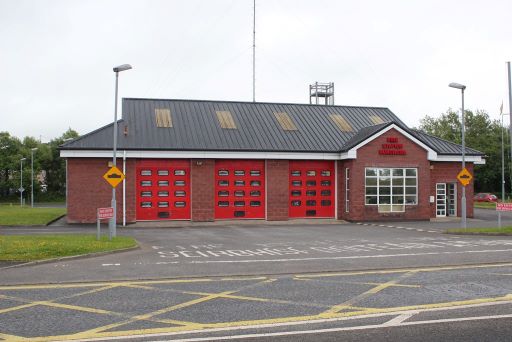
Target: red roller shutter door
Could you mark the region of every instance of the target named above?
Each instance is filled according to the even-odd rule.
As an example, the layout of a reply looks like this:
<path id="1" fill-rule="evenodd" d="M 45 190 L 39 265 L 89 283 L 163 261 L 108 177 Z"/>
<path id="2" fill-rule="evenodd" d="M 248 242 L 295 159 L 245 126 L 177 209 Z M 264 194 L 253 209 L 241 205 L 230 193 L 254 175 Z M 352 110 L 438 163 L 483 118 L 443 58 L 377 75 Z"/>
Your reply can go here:
<path id="1" fill-rule="evenodd" d="M 190 160 L 157 160 L 142 160 L 137 163 L 136 171 L 137 207 L 136 214 L 137 220 L 189 220 L 191 216 L 190 209 Z"/>
<path id="2" fill-rule="evenodd" d="M 215 219 L 265 219 L 265 162 L 261 160 L 217 160 L 215 166 Z"/>
<path id="3" fill-rule="evenodd" d="M 335 167 L 333 161 L 289 161 L 290 170 L 289 179 L 289 216 L 292 218 L 313 217 L 324 218 L 330 218 L 335 217 Z"/>

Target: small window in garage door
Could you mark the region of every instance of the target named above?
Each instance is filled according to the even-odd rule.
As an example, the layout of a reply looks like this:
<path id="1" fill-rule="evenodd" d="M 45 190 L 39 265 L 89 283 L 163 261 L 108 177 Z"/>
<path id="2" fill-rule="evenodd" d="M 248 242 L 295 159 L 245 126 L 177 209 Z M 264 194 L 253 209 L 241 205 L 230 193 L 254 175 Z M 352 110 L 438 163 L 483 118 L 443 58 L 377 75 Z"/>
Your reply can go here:
<path id="1" fill-rule="evenodd" d="M 334 161 L 289 161 L 290 170 L 289 177 L 289 216 L 292 218 L 315 217 L 324 218 L 335 217 L 335 195 Z"/>
<path id="2" fill-rule="evenodd" d="M 264 170 L 265 166 L 264 161 L 260 160 L 216 160 L 215 169 L 215 219 L 265 219 L 265 174 Z"/>
<path id="3" fill-rule="evenodd" d="M 136 216 L 137 220 L 186 220 L 190 219 L 190 160 L 141 160 L 137 163 L 136 170 L 136 193 L 137 203 Z"/>

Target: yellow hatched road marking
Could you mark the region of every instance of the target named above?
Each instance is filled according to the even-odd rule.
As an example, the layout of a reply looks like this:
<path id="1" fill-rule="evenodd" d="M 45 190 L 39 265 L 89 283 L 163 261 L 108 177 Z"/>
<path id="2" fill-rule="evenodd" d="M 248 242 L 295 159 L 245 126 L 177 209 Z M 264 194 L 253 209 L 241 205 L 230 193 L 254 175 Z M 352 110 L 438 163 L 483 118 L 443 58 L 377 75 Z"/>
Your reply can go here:
<path id="1" fill-rule="evenodd" d="M 181 293 L 188 294 L 204 296 L 218 295 L 217 299 L 218 298 L 226 298 L 243 300 L 252 301 L 269 302 L 272 300 L 270 299 L 262 298 L 246 296 L 241 296 L 226 294 L 224 295 L 213 293 L 193 292 L 191 291 L 185 291 Z"/>
<path id="2" fill-rule="evenodd" d="M 138 315 L 124 321 L 100 327 L 83 332 L 78 334 L 78 335 L 94 333 L 97 333 L 102 331 L 111 329 L 134 322 L 140 320 L 146 320 L 158 315 L 173 311 L 190 306 L 207 301 L 218 298 L 224 295 L 228 295 L 237 291 L 227 291 L 222 293 L 212 294 L 199 298 L 175 305 L 142 315 Z M 199 327 L 203 325 L 202 324 L 191 322 L 183 322 L 181 323 L 187 326 Z M 173 323 L 178 321 L 166 321 L 169 323 Z"/>
<path id="3" fill-rule="evenodd" d="M 501 264 L 495 264 L 473 265 L 451 266 L 430 267 L 410 268 L 397 269 L 381 270 L 357 271 L 338 272 L 303 274 L 295 275 L 296 278 L 318 278 L 327 277 L 346 276 L 357 275 L 380 274 L 405 273 L 414 271 L 415 272 L 430 272 L 450 270 L 469 269 L 485 268 L 504 267 L 508 267 L 512 266 L 512 263 L 503 263 Z"/>
<path id="4" fill-rule="evenodd" d="M 28 339 L 20 336 L 12 335 L 1 333 L 0 334 L 0 339 L 3 339 L 7 341 L 29 341 L 32 339 Z"/>
<path id="5" fill-rule="evenodd" d="M 0 314 L 4 314 L 5 313 L 22 309 L 35 306 L 39 305 L 36 303 L 31 303 L 29 304 L 25 304 L 13 307 L 2 309 L 0 309 Z"/>
<path id="6" fill-rule="evenodd" d="M 340 304 L 332 306 L 330 309 L 320 314 L 321 315 L 328 315 L 333 313 L 337 313 L 341 311 L 346 309 L 350 309 L 352 305 L 361 300 L 370 297 L 370 296 L 379 292 L 389 287 L 396 285 L 400 281 L 411 276 L 415 275 L 418 271 L 410 271 L 410 272 L 403 274 L 397 278 L 389 281 L 385 283 L 378 284 L 378 285 Z"/>
<path id="7" fill-rule="evenodd" d="M 141 285 L 162 284 L 189 283 L 195 283 L 225 281 L 239 281 L 262 280 L 268 279 L 268 277 L 262 276 L 255 277 L 227 277 L 215 279 L 216 278 L 192 278 L 156 280 L 134 281 L 108 282 L 75 283 L 63 284 L 47 284 L 25 285 L 10 285 L 0 286 L 0 290 L 12 290 L 49 289 L 72 288 L 88 287 L 111 286 Z"/>

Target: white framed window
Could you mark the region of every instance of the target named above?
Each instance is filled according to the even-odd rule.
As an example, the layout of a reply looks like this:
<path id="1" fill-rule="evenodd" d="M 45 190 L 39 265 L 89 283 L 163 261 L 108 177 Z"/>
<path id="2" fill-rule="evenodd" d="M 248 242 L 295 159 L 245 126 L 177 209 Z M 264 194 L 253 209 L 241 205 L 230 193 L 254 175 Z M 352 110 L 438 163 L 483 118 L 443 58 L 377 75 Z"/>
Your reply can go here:
<path id="1" fill-rule="evenodd" d="M 365 205 L 378 205 L 378 212 L 404 212 L 406 205 L 417 205 L 418 201 L 417 192 L 417 168 L 365 168 Z"/>

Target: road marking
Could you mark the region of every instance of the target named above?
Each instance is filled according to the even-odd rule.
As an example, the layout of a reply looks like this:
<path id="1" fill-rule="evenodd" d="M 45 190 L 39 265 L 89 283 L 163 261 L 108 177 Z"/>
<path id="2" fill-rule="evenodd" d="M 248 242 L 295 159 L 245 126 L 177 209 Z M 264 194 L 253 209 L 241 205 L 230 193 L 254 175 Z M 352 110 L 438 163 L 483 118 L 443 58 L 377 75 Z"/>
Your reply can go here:
<path id="1" fill-rule="evenodd" d="M 240 290 L 217 293 L 197 293 L 206 297 L 179 304 L 153 312 L 131 317 L 127 317 L 121 313 L 109 312 L 105 310 L 95 313 L 102 313 L 124 317 L 122 322 L 66 336 L 36 337 L 31 340 L 60 340 L 67 338 L 114 337 L 131 333 L 140 337 L 140 332 L 151 333 L 189 333 L 195 329 L 212 329 L 227 328 L 237 328 L 242 330 L 241 326 L 250 326 L 266 324 L 290 324 L 294 322 L 303 321 L 305 325 L 322 319 L 330 320 L 349 317 L 362 318 L 372 315 L 388 316 L 434 309 L 444 310 L 483 305 L 496 305 L 504 303 L 512 304 L 512 295 L 490 298 L 482 298 L 462 301 L 425 304 L 421 305 L 385 308 L 364 308 L 353 306 L 349 303 L 341 303 L 346 307 L 335 306 L 339 311 L 303 316 L 270 318 L 258 320 L 237 321 L 217 323 L 202 323 L 171 320 L 158 320 L 151 318 L 158 314 L 197 304 L 209 298 L 213 299 L 231 296 L 241 300 L 250 300 L 257 297 L 249 297 L 232 295 Z M 396 283 L 418 272 L 432 272 L 437 271 L 484 268 L 489 269 L 501 267 L 511 267 L 512 263 L 505 264 L 473 265 L 417 268 L 413 269 L 407 268 L 377 271 L 364 271 L 312 274 L 295 274 L 294 278 L 301 279 L 364 274 L 396 274 L 396 278 L 384 283 L 375 283 L 375 287 L 362 294 L 368 296 L 391 286 L 402 285 Z M 180 279 L 153 281 L 129 281 L 105 283 L 99 283 L 105 287 L 90 289 L 84 293 L 101 291 L 110 287 L 130 286 L 131 285 L 140 286 L 153 284 L 192 283 L 199 281 L 215 282 L 226 281 L 257 280 L 261 282 L 273 281 L 274 278 L 261 277 L 235 277 L 196 279 Z M 137 320 L 146 320 L 164 323 L 170 323 L 180 326 L 149 329 L 122 331 L 105 331 Z M 69 287 L 81 288 L 83 284 L 60 284 Z M 65 305 L 69 309 L 83 311 L 84 308 Z M 44 301 L 27 304 L 38 305 L 46 305 Z M 51 306 L 61 307 L 66 304 L 51 303 Z M 89 286 L 98 287 L 98 283 L 88 283 Z M 347 308 L 353 311 L 338 312 Z M 56 288 L 53 284 L 45 287 L 48 288 Z M 355 297 L 355 299 L 360 299 L 362 295 Z M 45 288 L 40 285 L 36 289 Z M 245 287 L 252 286 L 249 282 Z M 7 289 L 16 289 L 12 286 Z M 358 300 L 350 300 L 354 303 Z"/>
<path id="2" fill-rule="evenodd" d="M 395 285 L 404 279 L 408 278 L 416 274 L 419 271 L 412 271 L 402 274 L 398 277 L 387 282 L 379 284 L 376 286 L 348 300 L 342 303 L 333 306 L 329 309 L 320 314 L 320 316 L 329 316 L 335 313 L 339 313 L 341 311 L 346 309 L 350 309 L 352 305 L 377 293 L 391 286 Z"/>
<path id="3" fill-rule="evenodd" d="M 255 329 L 274 328 L 292 326 L 330 323 L 379 317 L 392 316 L 402 317 L 409 314 L 413 315 L 422 312 L 432 312 L 448 310 L 461 309 L 495 305 L 511 304 L 512 300 L 507 302 L 491 303 L 486 303 L 456 307 L 431 309 L 418 311 L 409 311 L 379 314 L 372 314 L 354 317 L 342 317 L 331 319 L 320 319 L 308 321 L 301 321 L 278 323 L 262 324 L 242 326 L 225 327 L 190 331 L 179 331 L 163 333 L 153 333 L 134 335 L 128 335 L 108 336 L 76 340 L 65 340 L 71 342 L 86 342 L 110 340 L 151 338 L 182 335 L 212 333 L 224 331 L 234 331 Z M 444 323 L 453 321 L 487 319 L 506 318 L 512 317 L 512 315 L 495 315 L 493 316 L 482 316 L 459 318 L 396 323 L 394 326 L 420 324 L 425 323 Z M 331 328 L 335 331 L 344 331 L 339 329 L 352 329 L 356 330 L 367 329 L 372 326 L 380 328 L 385 327 L 390 321 L 377 325 L 372 325 L 338 328 Z M 234 335 L 226 336 L 229 338 L 244 338 L 242 336 L 248 336 L 249 334 L 244 335 Z M 317 333 L 331 329 L 314 330 L 308 330 L 312 333 Z M 301 333 L 300 331 L 293 331 L 284 333 L 288 334 Z M 202 340 L 214 340 L 216 337 L 210 337 Z M 193 339 L 179 340 L 180 341 L 194 341 Z M 258 335 L 257 337 L 263 337 L 269 335 Z M 277 335 L 282 333 L 273 333 Z"/>
<path id="4" fill-rule="evenodd" d="M 512 266 L 512 263 L 502 263 L 498 264 L 469 265 L 449 266 L 436 266 L 430 267 L 408 268 L 401 268 L 385 270 L 352 271 L 322 273 L 300 274 L 294 276 L 300 278 L 317 278 L 322 277 L 345 276 L 356 275 L 379 274 L 404 273 L 412 271 L 421 272 L 427 272 L 444 271 L 466 269 L 490 268 L 499 267 L 508 267 Z"/>
<path id="5" fill-rule="evenodd" d="M 108 287 L 113 286 L 135 285 L 140 284 L 142 285 L 147 284 L 164 284 L 209 282 L 218 281 L 239 281 L 262 280 L 269 279 L 264 276 L 257 276 L 253 277 L 249 276 L 242 276 L 243 277 L 203 278 L 192 278 L 176 279 L 154 280 L 129 281 L 113 282 L 80 283 L 58 284 L 21 285 L 12 285 L 0 286 L 0 290 L 20 290 L 43 289 L 77 288 L 84 287 L 97 287 L 104 286 Z"/>
<path id="6" fill-rule="evenodd" d="M 390 326 L 394 326 L 398 325 L 406 320 L 419 313 L 419 311 L 415 312 L 406 313 L 402 314 L 384 323 L 383 325 L 388 327 Z"/>
<path id="7" fill-rule="evenodd" d="M 347 256 L 331 257 L 319 257 L 297 258 L 275 259 L 255 259 L 233 260 L 196 260 L 182 263 L 197 264 L 224 263 L 254 263 L 277 262 L 307 261 L 324 260 L 360 259 L 375 258 L 385 258 L 396 257 L 413 256 L 436 255 L 441 255 L 483 253 L 489 253 L 512 252 L 512 249 L 502 249 L 500 250 L 481 250 L 459 251 L 435 252 L 410 253 L 390 254 L 368 255 Z"/>
<path id="8" fill-rule="evenodd" d="M 290 336 L 299 335 L 314 334 L 334 332 L 349 331 L 363 330 L 385 328 L 390 326 L 383 324 L 379 324 L 362 326 L 338 328 L 322 329 L 313 330 L 293 331 L 282 332 L 238 335 L 224 336 L 217 337 L 195 338 L 184 339 L 176 340 L 176 342 L 190 342 L 209 341 L 228 340 L 241 339 L 265 337 Z M 512 314 L 507 315 L 481 316 L 460 318 L 432 320 L 409 322 L 400 323 L 393 325 L 396 327 L 414 325 L 436 324 L 466 321 L 472 321 L 496 319 L 512 318 Z M 165 342 L 163 341 L 153 341 L 156 342 Z"/>

